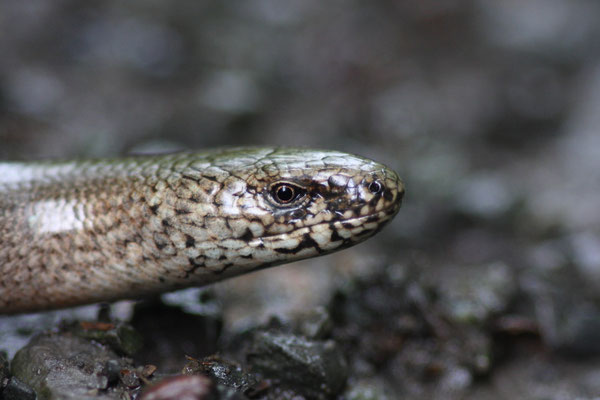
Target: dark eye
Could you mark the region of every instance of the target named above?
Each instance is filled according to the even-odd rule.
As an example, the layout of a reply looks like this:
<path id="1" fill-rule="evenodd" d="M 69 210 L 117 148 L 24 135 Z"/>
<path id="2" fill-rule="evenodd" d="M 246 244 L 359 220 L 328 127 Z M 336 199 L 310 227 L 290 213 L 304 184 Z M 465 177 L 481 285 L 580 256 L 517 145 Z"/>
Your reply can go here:
<path id="1" fill-rule="evenodd" d="M 379 193 L 382 190 L 383 186 L 379 181 L 375 180 L 369 184 L 368 189 L 371 193 L 375 194 Z"/>
<path id="2" fill-rule="evenodd" d="M 281 204 L 288 204 L 297 198 L 303 193 L 303 189 L 293 185 L 286 183 L 281 183 L 274 186 L 271 190 L 272 198 L 277 202 Z"/>

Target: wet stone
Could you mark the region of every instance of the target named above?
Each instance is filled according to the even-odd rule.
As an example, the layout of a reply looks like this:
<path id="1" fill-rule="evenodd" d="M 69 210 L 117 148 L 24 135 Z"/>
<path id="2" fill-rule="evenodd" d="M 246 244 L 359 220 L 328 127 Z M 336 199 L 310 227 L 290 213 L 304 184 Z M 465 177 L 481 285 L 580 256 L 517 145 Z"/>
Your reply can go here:
<path id="1" fill-rule="evenodd" d="M 29 386 L 17 378 L 12 376 L 7 382 L 6 386 L 0 393 L 0 398 L 4 400 L 36 400 L 36 394 L 34 390 Z"/>
<path id="2" fill-rule="evenodd" d="M 329 398 L 339 393 L 344 387 L 348 373 L 346 362 L 342 354 L 333 341 L 312 341 L 296 335 L 264 332 L 257 332 L 247 357 L 248 363 L 266 379 L 278 381 L 299 394 L 312 398 L 320 399 Z"/>
<path id="3" fill-rule="evenodd" d="M 42 334 L 33 338 L 28 345 L 18 351 L 12 360 L 11 369 L 14 376 L 32 387 L 37 393 L 39 399 L 75 399 L 80 400 L 95 399 L 117 399 L 121 394 L 115 389 L 118 378 L 116 371 L 131 368 L 127 361 L 119 357 L 111 350 L 102 345 L 88 341 L 84 339 L 66 334 Z"/>
<path id="4" fill-rule="evenodd" d="M 256 376 L 246 371 L 239 365 L 215 356 L 211 356 L 200 360 L 190 358 L 181 372 L 185 375 L 205 374 L 213 378 L 218 384 L 236 391 L 242 393 L 254 391 L 259 381 Z"/>

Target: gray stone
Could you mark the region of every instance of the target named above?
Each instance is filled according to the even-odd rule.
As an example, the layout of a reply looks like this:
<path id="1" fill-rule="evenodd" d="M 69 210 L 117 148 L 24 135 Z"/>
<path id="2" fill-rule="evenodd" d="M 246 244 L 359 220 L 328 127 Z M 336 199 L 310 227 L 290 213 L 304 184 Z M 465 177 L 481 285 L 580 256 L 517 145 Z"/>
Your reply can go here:
<path id="1" fill-rule="evenodd" d="M 92 399 L 99 400 L 118 399 L 120 394 L 108 390 L 111 383 L 118 378 L 111 373 L 115 369 L 108 366 L 112 360 L 117 360 L 121 369 L 125 369 L 130 366 L 112 351 L 103 346 L 78 337 L 68 335 L 48 334 L 42 334 L 33 338 L 28 345 L 17 352 L 11 363 L 12 374 L 20 380 L 34 388 L 37 393 L 39 399 L 83 400 Z"/>
<path id="2" fill-rule="evenodd" d="M 249 364 L 258 372 L 262 373 L 265 378 L 277 380 L 299 393 L 308 397 L 317 399 L 328 398 L 339 393 L 345 384 L 348 373 L 346 362 L 342 354 L 333 341 L 312 341 L 295 335 L 260 332 L 255 337 L 251 352 L 247 356 Z"/>

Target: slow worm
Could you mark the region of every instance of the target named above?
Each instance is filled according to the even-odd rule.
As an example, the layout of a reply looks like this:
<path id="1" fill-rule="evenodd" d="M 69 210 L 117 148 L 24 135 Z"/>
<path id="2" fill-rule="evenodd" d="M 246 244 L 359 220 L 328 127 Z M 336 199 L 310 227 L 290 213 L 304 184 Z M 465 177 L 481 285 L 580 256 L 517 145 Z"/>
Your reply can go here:
<path id="1" fill-rule="evenodd" d="M 200 286 L 262 268 L 329 253 L 357 243 L 373 235 L 398 212 L 405 189 L 397 174 L 383 165 L 361 157 L 340 152 L 289 148 L 236 148 L 205 152 L 92 160 L 0 163 L 0 313 L 11 314 L 150 295 L 185 287 Z"/>

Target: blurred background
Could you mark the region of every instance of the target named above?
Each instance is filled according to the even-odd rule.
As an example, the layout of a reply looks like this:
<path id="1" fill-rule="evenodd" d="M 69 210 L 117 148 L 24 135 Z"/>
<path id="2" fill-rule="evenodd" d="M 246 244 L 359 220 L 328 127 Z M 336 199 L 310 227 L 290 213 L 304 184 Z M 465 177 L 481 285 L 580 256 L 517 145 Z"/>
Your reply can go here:
<path id="1" fill-rule="evenodd" d="M 360 154 L 392 166 L 406 182 L 407 194 L 399 215 L 381 234 L 363 245 L 338 254 L 256 274 L 216 287 L 225 305 L 226 324 L 233 329 L 277 313 L 282 318 L 327 302 L 332 290 L 355 280 L 408 277 L 434 293 L 432 303 L 445 321 L 472 329 L 492 347 L 483 366 L 457 361 L 440 350 L 448 368 L 428 384 L 439 393 L 510 398 L 529 392 L 532 398 L 591 398 L 600 393 L 600 138 L 600 2 L 591 0 L 341 1 L 292 0 L 220 1 L 85 1 L 0 1 L 0 160 L 112 156 L 130 153 L 199 149 L 232 145 L 292 145 L 336 149 Z M 405 346 L 385 361 L 387 377 L 377 376 L 381 369 L 368 370 L 383 392 L 424 393 L 421 376 L 405 375 L 418 357 Z M 523 336 L 535 338 L 524 347 L 513 341 Z M 511 350 L 496 350 L 508 335 Z M 384 316 L 388 297 L 381 298 L 380 310 Z M 404 291 L 390 295 L 404 298 Z"/>

